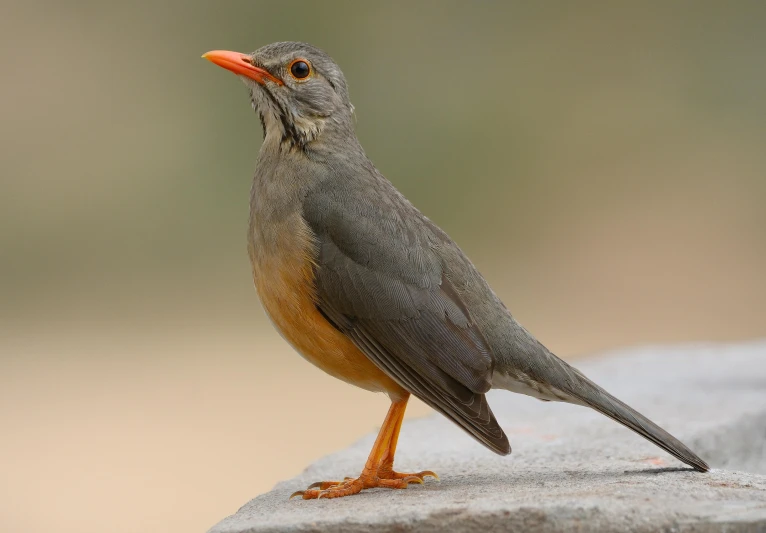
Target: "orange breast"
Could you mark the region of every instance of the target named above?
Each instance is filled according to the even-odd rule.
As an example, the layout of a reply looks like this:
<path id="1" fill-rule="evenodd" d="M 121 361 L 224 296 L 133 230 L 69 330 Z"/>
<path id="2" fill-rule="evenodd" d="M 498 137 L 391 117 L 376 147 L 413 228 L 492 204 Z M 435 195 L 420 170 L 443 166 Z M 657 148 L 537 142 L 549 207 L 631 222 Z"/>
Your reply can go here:
<path id="1" fill-rule="evenodd" d="M 313 267 L 315 258 L 311 232 L 300 219 L 297 226 L 300 231 L 285 232 L 285 239 L 275 251 L 256 249 L 258 243 L 251 244 L 251 256 L 255 285 L 261 301 L 268 315 L 282 336 L 308 361 L 334 377 L 367 390 L 400 395 L 405 391 L 371 362 L 347 337 L 332 326 L 317 309 Z"/>

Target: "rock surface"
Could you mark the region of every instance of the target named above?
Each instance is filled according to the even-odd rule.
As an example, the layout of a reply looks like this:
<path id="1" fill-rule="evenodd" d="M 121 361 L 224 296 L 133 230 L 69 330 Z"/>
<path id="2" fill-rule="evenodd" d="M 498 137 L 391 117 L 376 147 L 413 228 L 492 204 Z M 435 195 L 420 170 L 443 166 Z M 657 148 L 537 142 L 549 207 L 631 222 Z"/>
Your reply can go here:
<path id="1" fill-rule="evenodd" d="M 534 532 L 565 531 L 625 531 L 712 532 L 766 531 L 766 341 L 733 345 L 696 345 L 634 349 L 576 364 L 586 375 L 678 437 L 714 468 L 708 474 L 698 474 L 637 435 L 597 413 L 583 407 L 544 402 L 503 391 L 491 391 L 489 402 L 512 443 L 513 453 L 505 458 L 492 454 L 439 414 L 404 424 L 398 448 L 396 468 L 403 471 L 434 469 L 442 479 L 396 491 L 377 489 L 339 500 L 288 500 L 289 495 L 315 481 L 358 475 L 375 438 L 371 434 L 349 448 L 315 462 L 300 476 L 278 484 L 271 492 L 259 496 L 211 529 L 211 533 L 353 531 L 511 531 Z"/>

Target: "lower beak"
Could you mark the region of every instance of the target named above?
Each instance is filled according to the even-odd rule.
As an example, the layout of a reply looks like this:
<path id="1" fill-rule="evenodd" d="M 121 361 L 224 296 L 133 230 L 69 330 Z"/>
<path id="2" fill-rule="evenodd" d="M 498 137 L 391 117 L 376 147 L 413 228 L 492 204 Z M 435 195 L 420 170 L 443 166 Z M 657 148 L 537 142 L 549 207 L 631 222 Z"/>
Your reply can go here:
<path id="1" fill-rule="evenodd" d="M 282 81 L 272 75 L 267 71 L 253 65 L 251 57 L 245 54 L 229 51 L 216 50 L 205 53 L 202 57 L 210 61 L 215 64 L 233 72 L 238 75 L 246 76 L 264 86 L 267 81 L 271 81 L 279 85 L 283 85 Z"/>

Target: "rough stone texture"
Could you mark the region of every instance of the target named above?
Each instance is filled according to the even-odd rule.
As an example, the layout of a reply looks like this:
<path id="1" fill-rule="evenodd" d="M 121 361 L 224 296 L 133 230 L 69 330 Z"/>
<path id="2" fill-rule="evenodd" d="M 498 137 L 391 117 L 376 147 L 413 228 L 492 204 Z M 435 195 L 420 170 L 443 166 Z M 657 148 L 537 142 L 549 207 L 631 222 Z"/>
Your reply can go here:
<path id="1" fill-rule="evenodd" d="M 212 528 L 210 533 L 232 533 L 282 531 L 503 531 L 544 532 L 555 531 L 624 531 L 713 532 L 766 531 L 766 341 L 743 344 L 650 347 L 625 351 L 577 364 L 588 376 L 680 438 L 714 467 L 709 474 L 696 473 L 634 433 L 587 408 L 544 402 L 502 391 L 491 391 L 490 403 L 513 446 L 513 454 L 504 458 L 487 451 L 439 414 L 403 425 L 397 457 L 397 468 L 405 472 L 431 468 L 441 475 L 441 482 L 431 481 L 399 491 L 377 489 L 339 500 L 288 500 L 289 495 L 315 481 L 359 474 L 375 436 L 365 437 L 350 448 L 327 457 L 310 466 L 301 476 L 278 484 L 273 491 L 256 498 Z"/>

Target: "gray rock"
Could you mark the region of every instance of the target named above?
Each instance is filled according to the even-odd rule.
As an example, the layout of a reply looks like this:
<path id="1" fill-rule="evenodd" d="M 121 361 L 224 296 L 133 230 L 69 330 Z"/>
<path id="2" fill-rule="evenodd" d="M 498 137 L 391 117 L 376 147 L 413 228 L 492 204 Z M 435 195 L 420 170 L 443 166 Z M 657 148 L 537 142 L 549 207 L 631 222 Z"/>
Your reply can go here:
<path id="1" fill-rule="evenodd" d="M 288 500 L 289 495 L 315 481 L 359 475 L 375 436 L 365 437 L 350 448 L 324 458 L 293 479 L 282 482 L 212 528 L 211 533 L 340 531 L 511 531 L 534 532 L 575 531 L 766 532 L 766 341 L 744 344 L 641 348 L 583 362 L 577 366 L 595 381 L 681 439 L 714 467 L 710 473 L 698 474 L 624 427 L 586 408 L 540 401 L 502 391 L 491 391 L 490 403 L 514 448 L 509 457 L 499 457 L 483 448 L 441 415 L 404 423 L 395 464 L 400 471 L 435 470 L 442 479 L 396 491 L 378 489 L 335 500 Z"/>

